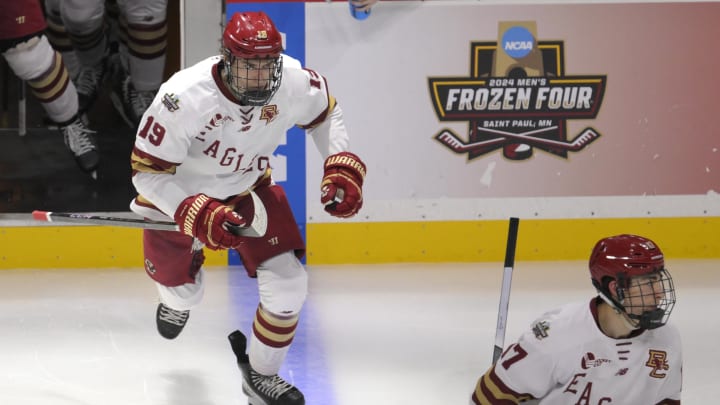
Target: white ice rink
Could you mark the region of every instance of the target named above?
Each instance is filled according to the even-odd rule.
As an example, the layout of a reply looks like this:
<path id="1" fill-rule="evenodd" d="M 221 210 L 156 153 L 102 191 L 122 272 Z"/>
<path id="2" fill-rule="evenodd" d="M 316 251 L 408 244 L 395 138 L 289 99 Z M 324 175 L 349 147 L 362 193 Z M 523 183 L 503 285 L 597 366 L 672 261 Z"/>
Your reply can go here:
<path id="1" fill-rule="evenodd" d="M 191 312 L 189 323 L 179 338 L 170 342 L 157 335 L 154 318 L 157 299 L 154 285 L 141 269 L 0 270 L 0 405 L 246 405 L 240 386 L 240 375 L 226 337 L 235 328 L 248 334 L 257 299 L 255 280 L 246 277 L 243 268 L 209 268 L 204 302 Z M 280 373 L 303 391 L 309 405 L 466 405 L 476 380 L 491 362 L 503 263 L 474 264 L 396 265 L 310 267 L 310 293 L 288 361 Z M 720 260 L 669 260 L 667 264 L 676 282 L 678 303 L 671 318 L 682 331 L 685 361 L 683 404 L 714 403 L 720 365 L 718 299 L 720 295 Z M 540 312 L 569 301 L 589 299 L 593 293 L 584 262 L 517 262 L 514 271 L 506 344 L 512 341 Z"/>

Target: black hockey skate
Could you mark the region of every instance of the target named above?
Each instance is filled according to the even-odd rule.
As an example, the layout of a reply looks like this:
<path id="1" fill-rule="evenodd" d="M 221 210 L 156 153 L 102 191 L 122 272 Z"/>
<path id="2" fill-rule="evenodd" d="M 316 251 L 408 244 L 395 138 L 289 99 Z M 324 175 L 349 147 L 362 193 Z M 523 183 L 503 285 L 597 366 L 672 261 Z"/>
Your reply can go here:
<path id="1" fill-rule="evenodd" d="M 112 103 L 116 110 L 126 123 L 133 129 L 137 129 L 144 113 L 152 103 L 157 91 L 157 90 L 142 91 L 136 90 L 131 80 L 130 76 L 126 74 L 120 82 L 113 85 L 110 96 Z"/>
<path id="2" fill-rule="evenodd" d="M 100 160 L 100 156 L 95 138 L 96 132 L 89 129 L 86 124 L 80 116 L 76 116 L 71 121 L 57 124 L 60 132 L 63 136 L 64 142 L 67 147 L 72 153 L 78 166 L 84 171 L 88 173 L 92 173 L 97 169 Z"/>
<path id="3" fill-rule="evenodd" d="M 173 309 L 159 302 L 156 313 L 156 322 L 158 331 L 160 335 L 167 339 L 174 339 L 180 334 L 188 320 L 190 310 L 182 311 Z"/>
<path id="4" fill-rule="evenodd" d="M 77 90 L 78 96 L 79 110 L 84 113 L 89 111 L 96 100 L 102 84 L 105 67 L 105 61 L 103 60 L 92 66 L 81 66 L 77 76 L 73 81 Z"/>
<path id="5" fill-rule="evenodd" d="M 238 365 L 242 373 L 243 377 L 242 390 L 248 397 L 248 405 L 305 405 L 304 395 L 296 388 L 277 375 L 267 376 L 258 373 L 250 366 L 248 357 L 246 353 L 247 339 L 240 331 L 236 330 L 228 336 L 232 349 L 236 356 Z"/>

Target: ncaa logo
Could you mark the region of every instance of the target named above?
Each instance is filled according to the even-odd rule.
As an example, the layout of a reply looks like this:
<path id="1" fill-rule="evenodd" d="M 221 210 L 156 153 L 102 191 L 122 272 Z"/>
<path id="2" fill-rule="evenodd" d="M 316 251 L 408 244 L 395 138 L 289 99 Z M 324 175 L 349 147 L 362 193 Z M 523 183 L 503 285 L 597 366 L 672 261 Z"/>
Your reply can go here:
<path id="1" fill-rule="evenodd" d="M 529 30 L 524 27 L 516 26 L 508 29 L 502 36 L 502 44 L 501 44 L 503 51 L 511 57 L 517 59 L 524 58 L 534 49 L 535 39 Z"/>
<path id="2" fill-rule="evenodd" d="M 467 121 L 469 128 L 466 140 L 446 127 L 434 136 L 436 140 L 457 154 L 467 154 L 468 161 L 502 148 L 504 158 L 514 160 L 528 159 L 534 147 L 567 160 L 569 153 L 580 151 L 601 135 L 593 128 L 587 127 L 570 140 L 567 135 L 567 121 L 571 119 L 594 119 L 601 105 L 606 83 L 606 75 L 589 75 L 571 76 L 564 73 L 564 41 L 538 41 L 534 21 L 500 21 L 496 41 L 471 41 L 470 76 L 428 78 L 433 108 L 440 121 Z M 542 338 L 545 332 L 539 328 L 535 336 Z"/>

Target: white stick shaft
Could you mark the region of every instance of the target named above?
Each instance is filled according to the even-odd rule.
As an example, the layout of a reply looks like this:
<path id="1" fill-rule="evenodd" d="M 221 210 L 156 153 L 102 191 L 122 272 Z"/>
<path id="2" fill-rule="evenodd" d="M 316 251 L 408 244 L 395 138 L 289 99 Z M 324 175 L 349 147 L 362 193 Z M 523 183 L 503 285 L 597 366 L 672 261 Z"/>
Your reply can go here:
<path id="1" fill-rule="evenodd" d="M 519 225 L 519 218 L 511 217 L 509 222 L 509 226 L 503 275 L 498 313 L 495 341 L 493 355 L 493 363 L 494 365 L 502 353 L 504 345 L 505 334 L 506 330 L 512 277 L 516 247 L 517 237 Z"/>
<path id="2" fill-rule="evenodd" d="M 35 210 L 32 214 L 34 219 L 42 221 L 53 222 L 67 222 L 94 225 L 102 225 L 128 227 L 157 230 L 178 231 L 179 229 L 177 224 L 173 222 L 154 221 L 142 219 L 116 217 L 82 213 L 62 213 L 42 211 Z M 233 226 L 228 226 L 228 231 L 238 236 L 253 237 L 261 237 L 265 235 L 268 225 L 267 211 L 262 201 L 255 192 L 250 191 L 250 195 L 252 199 L 254 209 L 254 213 L 249 226 L 245 227 Z"/>
<path id="3" fill-rule="evenodd" d="M 509 307 L 509 301 L 513 268 L 511 267 L 504 267 L 501 291 L 496 328 L 495 343 L 495 347 L 493 355 L 493 363 L 496 362 L 503 350 L 505 334 L 506 334 L 507 318 Z"/>
<path id="4" fill-rule="evenodd" d="M 18 98 L 18 136 L 25 136 L 27 132 L 26 115 L 26 99 L 25 82 L 18 78 L 19 82 L 18 91 L 19 91 Z"/>
<path id="5" fill-rule="evenodd" d="M 34 211 L 33 214 L 34 219 L 50 222 L 73 223 L 79 224 L 96 225 L 117 226 L 156 230 L 177 231 L 178 227 L 176 223 L 172 222 L 159 222 L 140 219 L 126 218 L 107 216 L 79 213 L 63 213 L 40 211 Z"/>

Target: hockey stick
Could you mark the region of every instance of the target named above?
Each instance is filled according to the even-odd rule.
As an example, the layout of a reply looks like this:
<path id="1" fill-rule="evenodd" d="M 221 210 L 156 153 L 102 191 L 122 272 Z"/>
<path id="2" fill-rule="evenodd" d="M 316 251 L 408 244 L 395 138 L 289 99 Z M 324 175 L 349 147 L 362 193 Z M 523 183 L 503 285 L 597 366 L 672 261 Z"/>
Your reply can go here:
<path id="1" fill-rule="evenodd" d="M 547 132 L 545 131 L 556 129 L 558 126 L 554 126 L 526 132 L 525 135 L 518 135 L 511 132 L 509 136 L 490 139 L 471 143 L 466 143 L 460 139 L 450 130 L 445 130 L 434 137 L 440 142 L 452 150 L 457 153 L 463 153 L 472 152 L 487 147 L 492 147 L 506 144 L 512 140 L 519 136 L 522 137 L 521 141 L 527 141 L 526 137 L 533 140 L 543 138 L 536 138 L 528 136 L 536 133 Z M 482 128 L 483 131 L 492 132 L 501 132 L 503 136 L 507 133 L 504 131 L 494 131 L 486 128 Z"/>
<path id="2" fill-rule="evenodd" d="M 19 78 L 18 79 L 19 83 L 18 84 L 18 136 L 25 136 L 27 133 L 26 110 L 26 92 L 25 81 Z"/>
<path id="3" fill-rule="evenodd" d="M 0 63 L 0 102 L 2 106 L 2 110 L 0 113 L 0 127 L 4 128 L 8 127 L 9 96 L 9 71 L 10 69 L 4 59 Z"/>
<path id="4" fill-rule="evenodd" d="M 485 128 L 481 130 L 496 134 L 502 137 L 471 143 L 465 143 L 449 130 L 442 131 L 435 138 L 456 153 L 462 153 L 471 152 L 486 147 L 490 147 L 504 144 L 513 141 L 522 142 L 534 146 L 552 147 L 564 150 L 575 151 L 579 151 L 600 136 L 599 134 L 590 128 L 586 128 L 584 132 L 570 142 L 564 142 L 530 136 L 532 134 L 558 128 L 556 127 L 549 127 L 531 131 L 521 134 L 516 134 L 504 131 Z"/>
<path id="5" fill-rule="evenodd" d="M 489 132 L 518 141 L 521 141 L 533 145 L 549 147 L 555 147 L 563 150 L 578 151 L 582 149 L 587 145 L 599 137 L 599 134 L 590 128 L 587 128 L 579 135 L 570 142 L 565 142 L 548 139 L 534 137 L 529 135 L 537 132 L 541 132 L 541 130 L 530 131 L 522 134 L 515 134 L 510 132 L 486 128 L 482 130 Z M 544 131 L 557 128 L 556 126 L 541 129 Z"/>
<path id="6" fill-rule="evenodd" d="M 445 130 L 435 136 L 435 139 L 452 150 L 454 153 L 463 153 L 472 152 L 487 147 L 499 146 L 508 142 L 505 138 L 498 138 L 482 141 L 471 143 L 466 143 L 459 139 L 455 134 L 448 130 Z"/>
<path id="7" fill-rule="evenodd" d="M 515 217 L 510 217 L 509 226 L 502 283 L 497 321 L 494 350 L 493 355 L 493 365 L 501 355 L 503 350 L 507 321 L 512 275 L 513 270 L 517 238 L 519 223 L 519 219 Z"/>
<path id="8" fill-rule="evenodd" d="M 42 211 L 37 210 L 32 213 L 34 220 L 50 222 L 56 222 L 127 227 L 156 230 L 175 231 L 179 231 L 179 227 L 175 222 L 163 221 L 155 221 L 140 219 L 106 216 L 82 213 L 65 213 Z M 254 217 L 250 224 L 246 227 L 241 227 L 227 224 L 228 231 L 238 236 L 251 237 L 261 237 L 266 233 L 268 224 L 267 213 L 265 206 L 259 198 L 254 192 L 250 192 L 254 206 Z"/>

